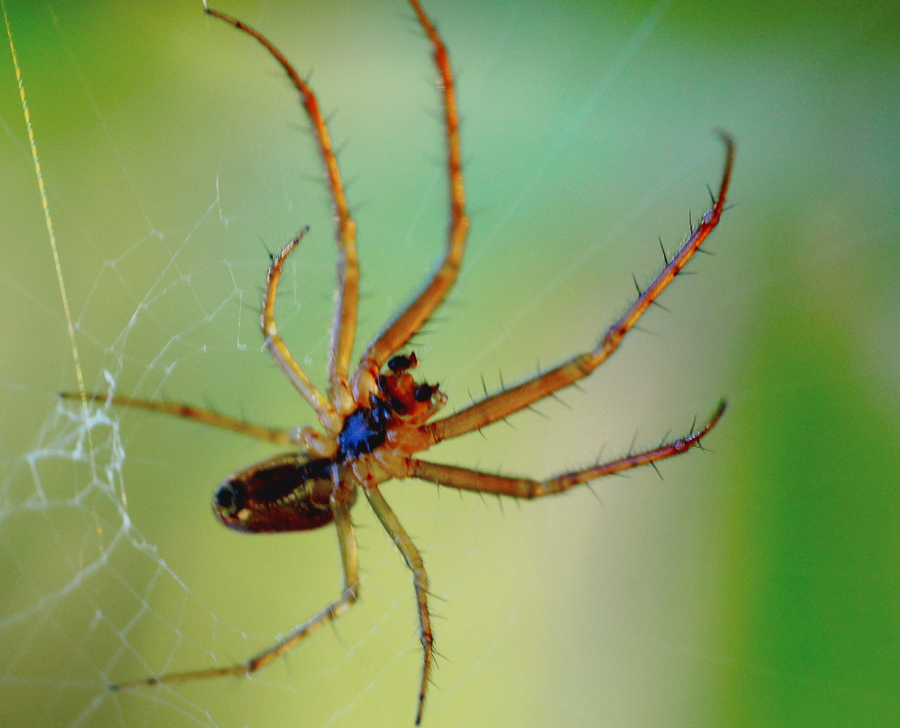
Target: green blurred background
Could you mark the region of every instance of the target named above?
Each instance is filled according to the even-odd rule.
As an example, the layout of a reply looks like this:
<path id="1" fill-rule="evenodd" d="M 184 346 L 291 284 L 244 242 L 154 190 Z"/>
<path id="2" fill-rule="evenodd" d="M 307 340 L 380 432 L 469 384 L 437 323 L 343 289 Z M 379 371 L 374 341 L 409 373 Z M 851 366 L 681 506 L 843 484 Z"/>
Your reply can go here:
<path id="1" fill-rule="evenodd" d="M 446 41 L 457 73 L 472 227 L 467 264 L 451 301 L 416 344 L 424 377 L 441 382 L 455 408 L 486 385 L 492 389 L 588 347 L 633 297 L 632 271 L 645 283 L 662 263 L 656 235 L 672 250 L 706 206 L 724 153 L 711 129 L 727 128 L 739 143 L 730 209 L 689 276 L 679 280 L 610 362 L 582 386 L 484 433 L 442 445 L 433 459 L 542 477 L 681 432 L 727 395 L 732 409 L 700 451 L 641 472 L 542 502 L 500 503 L 409 482 L 383 489 L 426 558 L 433 586 L 439 664 L 424 713 L 427 726 L 883 726 L 900 716 L 900 286 L 899 13 L 896 4 L 796 3 L 483 3 L 435 1 L 426 4 Z M 89 423 L 54 393 L 76 387 L 72 356 L 11 63 L 0 74 L 2 217 L 0 396 L 0 724 L 48 726 L 411 726 L 421 661 L 410 575 L 364 504 L 355 509 L 363 579 L 361 604 L 252 680 L 220 680 L 110 695 L 107 682 L 242 660 L 337 596 L 340 576 L 334 532 L 247 537 L 221 529 L 209 512 L 209 497 L 225 474 L 272 453 L 263 443 L 156 416 L 107 409 Z M 307 222 L 313 229 L 285 273 L 278 313 L 282 333 L 314 380 L 323 383 L 334 266 L 330 212 L 316 154 L 294 94 L 270 58 L 248 38 L 204 17 L 198 2 L 104 3 L 8 1 L 6 6 L 21 61 L 87 388 L 205 405 L 261 423 L 293 427 L 312 416 L 260 348 L 257 317 L 267 257 Z M 220 7 L 263 30 L 311 80 L 329 117 L 357 221 L 363 278 L 360 347 L 407 300 L 437 260 L 446 223 L 439 109 L 427 44 L 401 0 L 279 3 L 231 0 Z"/>

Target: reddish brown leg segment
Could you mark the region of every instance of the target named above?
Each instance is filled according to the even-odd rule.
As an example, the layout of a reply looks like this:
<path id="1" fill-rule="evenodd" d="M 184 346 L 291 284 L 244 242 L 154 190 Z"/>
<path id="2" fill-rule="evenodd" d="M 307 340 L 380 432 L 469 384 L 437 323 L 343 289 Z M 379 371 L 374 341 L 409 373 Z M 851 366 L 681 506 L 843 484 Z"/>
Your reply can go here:
<path id="1" fill-rule="evenodd" d="M 274 646 L 242 663 L 227 667 L 169 674 L 113 685 L 110 689 L 117 690 L 146 686 L 192 681 L 218 677 L 248 675 L 271 663 L 278 657 L 288 652 L 306 637 L 325 623 L 336 619 L 349 609 L 358 598 L 359 586 L 357 545 L 347 503 L 332 499 L 332 509 L 337 530 L 344 573 L 344 588 L 340 597 L 320 611 L 309 620 L 292 631 L 290 635 Z"/>
<path id="2" fill-rule="evenodd" d="M 731 138 L 723 132 L 722 137 L 726 147 L 726 161 L 718 196 L 713 207 L 703 217 L 681 248 L 631 306 L 609 329 L 593 351 L 580 355 L 548 372 L 509 389 L 488 397 L 465 408 L 450 416 L 422 426 L 421 430 L 431 444 L 462 435 L 490 424 L 524 408 L 562 388 L 570 385 L 590 374 L 611 355 L 643 314 L 688 262 L 718 223 L 724 206 L 734 160 L 734 144 Z"/>
<path id="3" fill-rule="evenodd" d="M 445 256 L 425 288 L 367 348 L 362 356 L 360 366 L 354 377 L 353 389 L 358 401 L 364 402 L 366 395 L 375 392 L 375 378 L 383 365 L 393 353 L 405 345 L 410 338 L 424 323 L 439 305 L 455 282 L 462 260 L 469 224 L 465 209 L 465 196 L 461 165 L 458 113 L 453 75 L 446 48 L 437 30 L 417 0 L 408 0 L 433 48 L 433 58 L 439 74 L 442 88 L 447 151 L 450 219 Z"/>
<path id="4" fill-rule="evenodd" d="M 208 410 L 194 407 L 184 403 L 150 401 L 118 396 L 109 397 L 95 393 L 86 393 L 86 399 L 93 401 L 104 402 L 109 401 L 112 405 L 161 413 L 199 422 L 203 424 L 228 430 L 281 445 L 296 444 L 295 440 L 288 431 L 266 428 L 239 420 Z M 59 396 L 64 399 L 81 399 L 81 393 L 62 392 Z"/>
<path id="5" fill-rule="evenodd" d="M 530 499 L 560 493 L 576 485 L 685 453 L 700 442 L 720 420 L 726 408 L 726 402 L 721 402 L 710 421 L 703 428 L 653 449 L 585 469 L 567 473 L 542 481 L 524 478 L 509 478 L 469 469 L 409 459 L 409 476 L 442 485 L 467 490 Z"/>
<path id="6" fill-rule="evenodd" d="M 413 573 L 415 589 L 418 607 L 421 641 L 424 652 L 423 668 L 415 724 L 419 724 L 422 718 L 425 696 L 433 659 L 433 636 L 428 605 L 428 579 L 422 558 L 413 542 L 381 494 L 377 487 L 363 489 L 373 510 L 384 528 L 391 537 L 395 545 L 401 553 L 407 565 Z"/>
<path id="7" fill-rule="evenodd" d="M 339 280 L 328 369 L 330 399 L 344 416 L 353 409 L 348 383 L 349 367 L 356 327 L 358 299 L 359 269 L 356 247 L 356 227 L 349 211 L 337 162 L 328 130 L 316 97 L 310 86 L 303 80 L 282 53 L 262 34 L 233 17 L 208 7 L 204 1 L 205 11 L 253 37 L 268 50 L 286 72 L 300 95 L 317 140 L 334 206 L 336 221 L 336 238 L 339 257 L 337 269 Z"/>

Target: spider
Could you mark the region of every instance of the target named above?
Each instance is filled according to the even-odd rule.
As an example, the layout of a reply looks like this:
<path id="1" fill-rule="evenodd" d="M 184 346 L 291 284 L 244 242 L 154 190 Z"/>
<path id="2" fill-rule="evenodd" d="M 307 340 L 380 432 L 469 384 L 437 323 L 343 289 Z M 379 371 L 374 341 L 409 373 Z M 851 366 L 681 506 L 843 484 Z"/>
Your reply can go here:
<path id="1" fill-rule="evenodd" d="M 282 266 L 307 232 L 303 230 L 270 262 L 261 318 L 266 349 L 296 389 L 315 411 L 321 430 L 306 426 L 290 431 L 265 428 L 184 404 L 109 397 L 109 403 L 182 417 L 286 446 L 287 451 L 229 475 L 214 494 L 213 511 L 224 525 L 241 532 L 258 533 L 311 530 L 335 523 L 343 568 L 343 589 L 340 596 L 273 646 L 237 665 L 153 676 L 111 686 L 118 689 L 252 673 L 286 653 L 324 623 L 339 618 L 360 596 L 357 544 L 349 511 L 361 491 L 412 572 L 418 610 L 419 633 L 424 655 L 415 722 L 420 724 L 433 661 L 433 638 L 428 600 L 428 576 L 419 551 L 386 501 L 379 486 L 389 480 L 413 478 L 451 488 L 521 498 L 534 498 L 561 493 L 576 485 L 681 454 L 698 444 L 721 419 L 727 405 L 722 401 L 706 424 L 652 449 L 544 480 L 508 477 L 418 459 L 416 455 L 434 445 L 488 426 L 589 375 L 617 349 L 624 337 L 691 258 L 718 223 L 723 210 L 734 158 L 734 142 L 725 133 L 726 160 L 719 189 L 710 208 L 671 259 L 666 256 L 664 268 L 606 333 L 595 348 L 515 386 L 491 394 L 448 416 L 435 417 L 448 399 L 436 384 L 423 383 L 412 375 L 419 361 L 406 345 L 445 298 L 454 283 L 462 261 L 469 223 L 466 213 L 454 79 L 445 44 L 418 0 L 408 0 L 432 47 L 434 63 L 440 77 L 447 155 L 450 218 L 444 257 L 422 290 L 364 350 L 357 368 L 351 375 L 350 364 L 356 326 L 359 275 L 354 226 L 328 130 L 313 91 L 278 49 L 258 31 L 204 3 L 204 12 L 255 38 L 282 67 L 299 93 L 317 140 L 335 213 L 338 256 L 338 284 L 329 355 L 327 391 L 323 395 L 305 374 L 278 333 L 274 312 Z M 89 393 L 86 397 L 97 401 L 103 396 Z"/>

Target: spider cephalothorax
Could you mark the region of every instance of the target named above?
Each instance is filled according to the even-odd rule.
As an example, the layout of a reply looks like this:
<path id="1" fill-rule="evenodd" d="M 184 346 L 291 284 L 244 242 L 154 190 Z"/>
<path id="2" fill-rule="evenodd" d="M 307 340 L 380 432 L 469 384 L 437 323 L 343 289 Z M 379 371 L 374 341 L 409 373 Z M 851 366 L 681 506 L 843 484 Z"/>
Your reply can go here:
<path id="1" fill-rule="evenodd" d="M 433 659 L 433 641 L 428 603 L 428 576 L 418 550 L 384 498 L 379 486 L 387 480 L 413 478 L 446 487 L 519 498 L 533 498 L 560 493 L 578 484 L 678 455 L 699 444 L 724 414 L 724 401 L 704 426 L 651 449 L 543 480 L 509 477 L 416 459 L 415 455 L 445 440 L 476 431 L 515 413 L 589 375 L 611 355 L 647 309 L 682 270 L 720 220 L 730 179 L 735 149 L 729 136 L 722 134 L 728 155 L 714 204 L 671 257 L 664 252 L 665 267 L 606 332 L 595 348 L 525 381 L 475 402 L 446 417 L 435 418 L 448 399 L 435 385 L 415 381 L 412 372 L 418 362 L 414 353 L 398 354 L 434 312 L 454 284 L 462 260 L 469 224 L 466 214 L 454 80 L 446 48 L 418 0 L 408 0 L 432 46 L 434 61 L 439 74 L 446 136 L 450 220 L 444 257 L 422 290 L 364 350 L 355 373 L 349 372 L 356 327 L 359 275 L 354 222 L 350 214 L 327 127 L 314 92 L 275 46 L 257 31 L 223 13 L 207 8 L 206 12 L 257 39 L 281 65 L 299 93 L 316 138 L 335 211 L 339 261 L 337 295 L 325 396 L 313 385 L 277 332 L 274 310 L 281 268 L 306 231 L 291 240 L 269 267 L 261 324 L 267 349 L 299 393 L 315 411 L 321 429 L 302 427 L 292 430 L 269 429 L 184 404 L 111 397 L 109 402 L 180 416 L 291 448 L 228 477 L 214 495 L 214 512 L 225 525 L 244 532 L 303 531 L 335 523 L 344 573 L 342 595 L 271 648 L 240 664 L 197 671 L 157 675 L 113 687 L 120 688 L 252 673 L 285 653 L 322 624 L 343 614 L 358 597 L 359 579 L 356 539 L 349 511 L 361 491 L 413 573 L 424 659 L 415 722 L 420 722 Z"/>
<path id="2" fill-rule="evenodd" d="M 338 459 L 343 462 L 374 451 L 385 443 L 393 433 L 392 444 L 394 448 L 400 447 L 398 432 L 402 435 L 406 428 L 424 423 L 434 415 L 446 402 L 446 397 L 436 385 L 416 382 L 409 370 L 417 366 L 418 361 L 414 352 L 408 356 L 399 355 L 392 357 L 387 364 L 387 372 L 378 375 L 376 379 L 377 392 L 368 396 L 368 405 L 359 407 L 347 416 L 338 437 Z M 423 448 L 409 450 L 408 455 Z"/>

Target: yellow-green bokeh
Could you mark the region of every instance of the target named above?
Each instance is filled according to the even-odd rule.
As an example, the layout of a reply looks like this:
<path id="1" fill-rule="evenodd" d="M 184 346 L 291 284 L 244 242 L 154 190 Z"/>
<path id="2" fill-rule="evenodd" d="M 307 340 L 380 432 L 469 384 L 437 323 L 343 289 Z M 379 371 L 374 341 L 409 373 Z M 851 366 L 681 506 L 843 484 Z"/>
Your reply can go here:
<path id="1" fill-rule="evenodd" d="M 385 494 L 425 554 L 432 582 L 440 663 L 425 711 L 428 726 L 828 726 L 891 724 L 900 710 L 900 366 L 900 213 L 898 13 L 892 4 L 718 4 L 683 1 L 656 4 L 428 2 L 458 73 L 472 235 L 460 287 L 417 345 L 424 376 L 441 382 L 454 408 L 491 389 L 589 346 L 633 296 L 632 271 L 645 282 L 662 262 L 655 236 L 674 249 L 719 177 L 723 153 L 711 129 L 726 128 L 738 141 L 732 202 L 704 257 L 672 289 L 601 373 L 555 402 L 435 451 L 433 458 L 511 473 L 547 475 L 680 432 L 726 395 L 732 406 L 708 448 L 649 471 L 520 508 L 411 483 L 386 485 Z M 2 208 L 0 407 L 0 723 L 41 725 L 392 726 L 412 724 L 419 667 L 412 580 L 364 503 L 355 508 L 364 582 L 361 605 L 252 681 L 217 681 L 139 693 L 108 694 L 106 681 L 242 660 L 337 594 L 339 569 L 333 532 L 250 538 L 226 531 L 209 514 L 209 497 L 224 474 L 271 453 L 263 444 L 158 417 L 118 412 L 81 442 L 116 495 L 95 487 L 54 393 L 76 387 L 71 350 L 11 65 L 0 62 Z M 267 256 L 306 223 L 313 228 L 285 277 L 278 311 L 282 332 L 316 382 L 324 382 L 334 262 L 330 213 L 313 144 L 293 93 L 271 60 L 247 38 L 203 16 L 199 2 L 34 4 L 7 2 L 37 139 L 86 385 L 139 396 L 185 400 L 267 424 L 296 425 L 312 418 L 261 348 L 256 319 Z M 312 81 L 328 114 L 360 231 L 363 343 L 412 294 L 438 257 L 446 221 L 440 123 L 427 46 L 403 2 L 235 2 L 223 8 L 267 33 Z"/>

